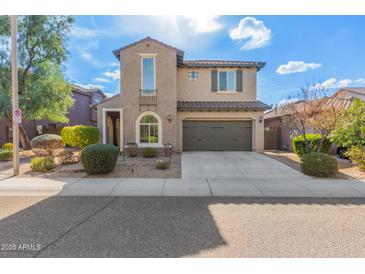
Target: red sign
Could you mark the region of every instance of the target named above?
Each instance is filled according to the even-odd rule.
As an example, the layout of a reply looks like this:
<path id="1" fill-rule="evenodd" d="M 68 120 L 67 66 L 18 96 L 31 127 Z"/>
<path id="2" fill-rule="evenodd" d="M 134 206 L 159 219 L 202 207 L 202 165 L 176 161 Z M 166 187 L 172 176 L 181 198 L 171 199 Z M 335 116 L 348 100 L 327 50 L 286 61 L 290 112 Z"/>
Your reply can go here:
<path id="1" fill-rule="evenodd" d="M 13 117 L 14 121 L 18 124 L 20 124 L 22 119 L 22 114 L 20 109 L 18 108 L 16 109 L 15 109 L 13 113 Z"/>

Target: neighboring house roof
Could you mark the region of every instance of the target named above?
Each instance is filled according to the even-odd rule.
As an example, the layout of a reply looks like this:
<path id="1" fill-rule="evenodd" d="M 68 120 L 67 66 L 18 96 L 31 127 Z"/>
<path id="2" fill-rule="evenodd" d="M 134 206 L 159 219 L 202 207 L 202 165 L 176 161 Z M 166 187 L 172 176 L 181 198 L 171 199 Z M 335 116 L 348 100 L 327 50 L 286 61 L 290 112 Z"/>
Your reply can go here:
<path id="1" fill-rule="evenodd" d="M 365 87 L 348 87 L 344 88 L 340 88 L 334 95 L 335 96 L 339 93 L 343 91 L 347 91 L 353 93 L 359 94 L 361 95 L 365 95 Z"/>
<path id="2" fill-rule="evenodd" d="M 183 65 L 187 67 L 220 67 L 224 68 L 231 67 L 238 67 L 243 68 L 252 67 L 256 67 L 258 71 L 265 66 L 266 63 L 264 62 L 243 61 L 220 60 L 185 60 L 184 62 L 183 60 Z"/>
<path id="3" fill-rule="evenodd" d="M 72 91 L 83 95 L 90 96 L 90 97 L 97 93 L 101 94 L 104 97 L 102 98 L 106 98 L 106 95 L 100 90 L 102 89 L 97 88 L 93 88 L 87 89 L 77 85 L 73 84 L 71 84 L 72 88 Z"/>
<path id="4" fill-rule="evenodd" d="M 269 109 L 271 107 L 265 104 L 260 101 L 177 101 L 177 109 L 180 110 L 243 110 L 250 111 L 257 110 L 261 111 Z"/>
<path id="5" fill-rule="evenodd" d="M 94 107 L 101 104 L 109 101 L 114 99 L 119 96 L 120 96 L 120 94 L 116 94 L 116 95 L 109 97 L 108 97 L 101 101 L 97 103 L 91 104 L 90 107 Z"/>
<path id="6" fill-rule="evenodd" d="M 328 107 L 333 107 L 337 109 L 345 109 L 349 108 L 352 104 L 352 98 L 348 99 L 334 97 L 330 97 L 325 103 Z M 281 106 L 276 106 L 273 108 L 269 110 L 264 113 L 264 119 L 271 119 L 281 117 L 285 115 L 286 113 L 285 105 L 279 105 Z M 303 99 L 298 101 L 291 104 L 295 104 L 295 107 L 298 112 L 302 107 L 303 109 Z"/>

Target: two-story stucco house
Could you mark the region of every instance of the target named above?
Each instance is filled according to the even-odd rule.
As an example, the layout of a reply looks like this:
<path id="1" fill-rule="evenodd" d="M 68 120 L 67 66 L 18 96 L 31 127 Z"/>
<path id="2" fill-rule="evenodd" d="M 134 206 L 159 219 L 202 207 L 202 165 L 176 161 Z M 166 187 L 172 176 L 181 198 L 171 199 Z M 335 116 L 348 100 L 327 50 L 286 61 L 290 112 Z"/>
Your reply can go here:
<path id="1" fill-rule="evenodd" d="M 184 60 L 184 52 L 178 49 L 148 37 L 113 51 L 114 55 L 120 60 L 121 93 L 97 104 L 97 122 L 102 134 L 102 141 L 120 146 L 121 150 L 127 142 L 137 142 L 139 147 L 160 147 L 170 142 L 177 151 L 210 150 L 232 150 L 262 151 L 264 147 L 264 127 L 263 118 L 264 110 L 271 108 L 257 99 L 257 72 L 266 64 L 261 62 L 203 60 Z"/>

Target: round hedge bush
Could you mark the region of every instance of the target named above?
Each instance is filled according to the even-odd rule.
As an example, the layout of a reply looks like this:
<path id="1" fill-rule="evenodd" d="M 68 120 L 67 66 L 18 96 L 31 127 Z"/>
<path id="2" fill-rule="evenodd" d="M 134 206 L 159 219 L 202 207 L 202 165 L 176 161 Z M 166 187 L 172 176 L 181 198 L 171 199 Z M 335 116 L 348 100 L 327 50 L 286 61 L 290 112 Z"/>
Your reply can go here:
<path id="1" fill-rule="evenodd" d="M 305 144 L 306 142 L 304 138 L 304 134 L 296 137 L 295 136 L 292 140 L 292 145 L 294 153 L 295 153 L 300 157 L 305 154 Z M 310 152 L 315 152 L 316 148 L 322 139 L 322 136 L 319 134 L 306 134 L 305 137 L 306 135 L 307 142 L 311 143 L 310 148 Z M 332 144 L 330 140 L 326 139 L 324 139 L 322 147 L 320 151 L 320 152 L 324 153 L 328 153 L 329 150 Z"/>
<path id="2" fill-rule="evenodd" d="M 43 154 L 45 153 L 40 153 L 40 151 L 44 151 L 49 155 L 50 155 L 57 149 L 63 148 L 63 144 L 61 138 L 61 136 L 53 134 L 42 134 L 44 135 L 37 136 L 32 139 L 30 143 L 33 151 L 37 154 Z"/>
<path id="3" fill-rule="evenodd" d="M 304 154 L 301 158 L 301 169 L 303 173 L 311 176 L 322 177 L 328 177 L 332 176 L 336 174 L 338 170 L 338 164 L 337 160 L 333 157 L 327 154 L 318 152 L 311 152 L 313 153 Z"/>
<path id="4" fill-rule="evenodd" d="M 156 157 L 157 153 L 156 149 L 154 148 L 148 147 L 144 149 L 143 152 L 143 157 L 148 158 L 152 158 Z"/>
<path id="5" fill-rule="evenodd" d="M 77 125 L 78 126 L 74 126 L 64 127 L 61 132 L 61 136 L 63 143 L 68 145 L 72 147 L 78 147 L 81 149 L 89 145 L 98 143 L 100 134 L 98 127 Z"/>
<path id="6" fill-rule="evenodd" d="M 9 150 L 4 150 L 0 151 L 0 161 L 6 161 L 11 160 L 13 156 L 13 152 Z"/>
<path id="7" fill-rule="evenodd" d="M 4 143 L 2 147 L 5 151 L 6 150 L 12 151 L 13 149 L 13 144 L 11 143 L 6 143 L 5 144 Z"/>
<path id="8" fill-rule="evenodd" d="M 88 175 L 105 174 L 111 172 L 114 168 L 116 164 L 119 153 L 119 149 L 115 146 L 110 144 L 93 144 L 85 147 L 81 152 L 81 161 Z"/>
<path id="9" fill-rule="evenodd" d="M 46 172 L 55 168 L 55 165 L 52 157 L 48 156 L 44 157 L 42 156 L 38 156 L 31 159 L 31 167 L 34 171 L 41 172 Z"/>

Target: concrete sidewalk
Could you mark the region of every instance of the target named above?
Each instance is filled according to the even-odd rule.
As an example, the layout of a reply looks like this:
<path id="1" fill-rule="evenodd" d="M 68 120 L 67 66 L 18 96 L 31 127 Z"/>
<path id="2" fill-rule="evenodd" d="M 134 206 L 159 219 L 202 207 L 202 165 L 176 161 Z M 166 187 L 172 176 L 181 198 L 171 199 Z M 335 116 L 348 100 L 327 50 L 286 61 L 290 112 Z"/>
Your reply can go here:
<path id="1" fill-rule="evenodd" d="M 179 179 L 133 178 L 129 179 L 125 178 L 61 178 L 57 179 L 43 178 L 28 178 L 14 177 L 6 179 L 0 181 L 0 196 L 193 196 L 236 197 L 365 197 L 365 181 L 361 180 L 312 179 L 311 178 L 295 179 Z"/>

